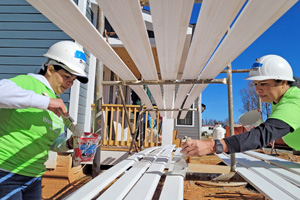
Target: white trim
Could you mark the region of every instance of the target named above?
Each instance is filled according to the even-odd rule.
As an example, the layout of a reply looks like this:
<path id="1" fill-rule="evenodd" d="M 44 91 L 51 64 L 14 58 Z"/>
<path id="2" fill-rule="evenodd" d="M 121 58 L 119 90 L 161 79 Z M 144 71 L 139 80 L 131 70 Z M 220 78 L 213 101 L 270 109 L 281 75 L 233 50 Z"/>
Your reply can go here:
<path id="1" fill-rule="evenodd" d="M 79 97 L 80 93 L 80 82 L 77 80 L 75 80 L 72 87 L 71 86 L 70 95 L 69 111 L 69 115 L 73 118 L 75 122 L 77 122 L 78 114 Z M 67 133 L 67 137 L 69 137 L 73 134 L 72 133 L 68 128 Z"/>
<path id="2" fill-rule="evenodd" d="M 90 55 L 90 62 L 88 75 L 89 81 L 87 84 L 87 91 L 86 102 L 85 113 L 84 132 L 91 132 L 92 126 L 92 118 L 93 120 L 92 114 L 92 110 L 91 105 L 94 101 L 95 80 L 95 78 L 97 61 L 95 56 L 91 54 Z"/>
<path id="3" fill-rule="evenodd" d="M 171 145 L 173 142 L 173 136 L 174 124 L 174 120 L 172 119 L 168 119 L 165 117 L 163 117 L 162 124 L 162 145 Z"/>

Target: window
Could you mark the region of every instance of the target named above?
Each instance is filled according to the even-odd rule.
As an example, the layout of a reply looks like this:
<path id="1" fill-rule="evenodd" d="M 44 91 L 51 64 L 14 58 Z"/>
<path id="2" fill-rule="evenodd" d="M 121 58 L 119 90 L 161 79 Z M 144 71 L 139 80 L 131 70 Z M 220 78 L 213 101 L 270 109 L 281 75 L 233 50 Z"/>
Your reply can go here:
<path id="1" fill-rule="evenodd" d="M 194 126 L 194 111 L 188 111 L 187 115 L 186 115 L 185 119 L 179 119 L 179 117 L 181 113 L 179 113 L 179 114 L 176 121 L 176 126 Z M 190 107 L 193 108 L 194 108 L 194 104 Z"/>

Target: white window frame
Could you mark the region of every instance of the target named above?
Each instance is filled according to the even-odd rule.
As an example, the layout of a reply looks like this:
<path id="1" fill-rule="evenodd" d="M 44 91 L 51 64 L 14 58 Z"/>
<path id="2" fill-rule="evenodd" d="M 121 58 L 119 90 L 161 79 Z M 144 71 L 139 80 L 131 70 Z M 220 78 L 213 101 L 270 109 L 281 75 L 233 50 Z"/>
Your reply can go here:
<path id="1" fill-rule="evenodd" d="M 195 127 L 195 111 L 189 111 L 187 112 L 192 112 L 192 125 L 182 125 L 178 124 L 177 119 L 176 120 L 176 126 L 179 127 Z M 192 106 L 193 109 L 195 107 L 195 103 L 193 103 Z"/>

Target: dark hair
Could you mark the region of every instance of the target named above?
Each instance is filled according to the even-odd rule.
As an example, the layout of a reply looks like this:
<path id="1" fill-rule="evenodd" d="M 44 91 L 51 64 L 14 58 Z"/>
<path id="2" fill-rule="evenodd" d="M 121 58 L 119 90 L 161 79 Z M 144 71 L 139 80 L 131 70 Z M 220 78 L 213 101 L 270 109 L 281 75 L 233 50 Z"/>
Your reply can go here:
<path id="1" fill-rule="evenodd" d="M 296 86 L 296 82 L 294 81 L 287 81 L 287 84 L 291 87 Z M 275 80 L 276 83 L 279 83 L 284 80 Z"/>
<path id="2" fill-rule="evenodd" d="M 38 73 L 38 74 L 43 75 L 45 75 L 47 71 L 48 65 L 47 63 L 44 63 L 43 66 Z M 61 70 L 59 69 L 64 69 L 66 71 L 65 69 L 58 65 L 52 65 L 54 66 L 54 70 L 57 71 Z"/>

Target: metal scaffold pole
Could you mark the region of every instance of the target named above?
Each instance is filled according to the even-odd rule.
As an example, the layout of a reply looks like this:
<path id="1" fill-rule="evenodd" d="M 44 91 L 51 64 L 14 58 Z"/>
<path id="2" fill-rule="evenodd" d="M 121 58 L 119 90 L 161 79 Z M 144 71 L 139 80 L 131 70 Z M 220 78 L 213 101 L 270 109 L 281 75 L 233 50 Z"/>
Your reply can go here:
<path id="1" fill-rule="evenodd" d="M 228 104 L 229 122 L 229 126 L 230 136 L 234 135 L 234 126 L 233 109 L 233 100 L 232 83 L 232 71 L 231 64 L 227 66 L 227 79 L 228 97 Z M 233 154 L 230 154 L 231 164 L 231 172 L 235 172 L 236 168 L 236 164 L 235 153 L 231 153 Z"/>

